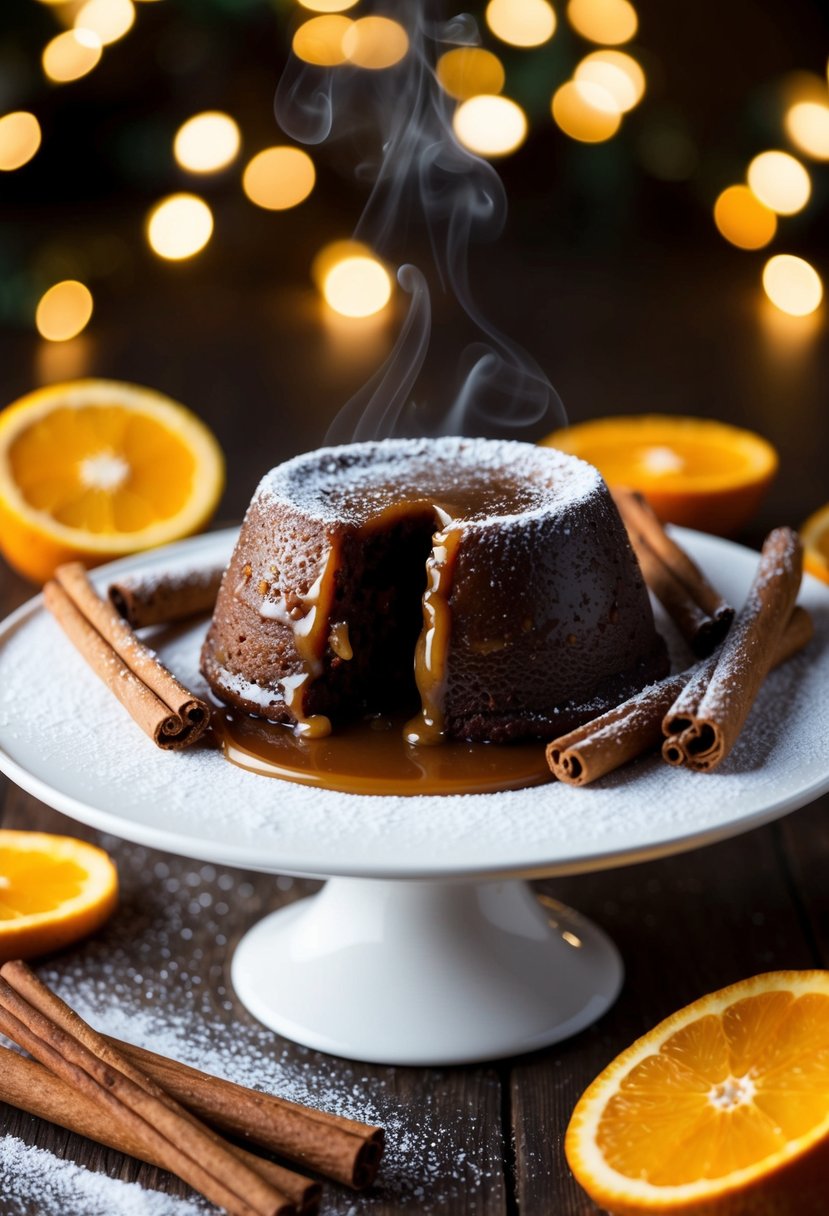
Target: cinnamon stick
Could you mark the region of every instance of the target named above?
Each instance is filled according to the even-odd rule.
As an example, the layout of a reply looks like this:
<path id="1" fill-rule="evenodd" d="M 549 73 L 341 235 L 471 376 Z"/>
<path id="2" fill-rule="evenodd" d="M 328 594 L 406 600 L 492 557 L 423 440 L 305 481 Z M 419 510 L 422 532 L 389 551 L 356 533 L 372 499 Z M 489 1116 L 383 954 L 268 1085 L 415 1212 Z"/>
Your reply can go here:
<path id="1" fill-rule="evenodd" d="M 663 742 L 663 720 L 682 690 L 695 675 L 704 672 L 709 680 L 716 664 L 716 655 L 689 669 L 661 680 L 612 710 L 549 744 L 546 750 L 547 760 L 552 772 L 560 781 L 573 786 L 587 785 L 643 755 L 658 748 Z M 796 605 L 775 652 L 773 667 L 780 665 L 807 644 L 813 635 L 813 623 L 807 611 Z"/>
<path id="2" fill-rule="evenodd" d="M 228 1133 L 242 1137 L 291 1161 L 356 1189 L 362 1189 L 372 1184 L 377 1173 L 384 1146 L 384 1129 L 314 1109 L 271 1095 L 249 1089 L 124 1042 L 110 1039 L 110 1043 L 130 1061 L 201 1118 Z"/>
<path id="3" fill-rule="evenodd" d="M 664 718 L 663 732 L 667 739 L 663 752 L 670 763 L 684 763 L 696 771 L 710 771 L 719 765 L 732 749 L 763 681 L 774 661 L 775 654 L 796 600 L 802 575 L 802 545 L 796 532 L 789 528 L 779 528 L 770 533 L 764 544 L 757 571 L 746 601 L 719 653 L 711 674 L 698 673 L 690 680 Z"/>
<path id="4" fill-rule="evenodd" d="M 7 1048 L 0 1047 L 0 1100 L 37 1117 L 59 1125 L 73 1132 L 164 1169 L 163 1161 L 147 1147 L 143 1140 L 130 1129 L 113 1121 L 102 1107 L 42 1065 Z M 277 1164 L 258 1157 L 237 1146 L 228 1144 L 227 1148 L 237 1157 L 259 1173 L 295 1205 L 300 1216 L 316 1216 L 322 1191 L 319 1184 Z"/>
<path id="5" fill-rule="evenodd" d="M 136 722 L 157 745 L 166 750 L 178 750 L 195 742 L 205 731 L 209 722 L 209 707 L 183 686 L 161 662 L 155 654 L 140 641 L 110 603 L 99 598 L 81 563 L 70 563 L 57 568 L 55 579 L 44 587 L 44 602 L 64 631 L 92 668 L 126 708 Z"/>
<path id="6" fill-rule="evenodd" d="M 178 572 L 168 571 L 158 574 L 128 577 L 110 585 L 108 589 L 109 599 L 121 617 L 134 629 L 173 622 L 211 611 L 214 606 L 225 567 L 222 565 Z"/>
<path id="7" fill-rule="evenodd" d="M 663 605 L 694 652 L 699 657 L 707 657 L 726 636 L 734 617 L 734 610 L 714 588 L 690 556 L 667 533 L 654 511 L 642 496 L 631 491 L 617 488 L 613 495 L 647 584 Z"/>
<path id="8" fill-rule="evenodd" d="M 86 1097 L 96 1102 L 120 1129 L 127 1129 L 167 1169 L 234 1216 L 293 1216 L 295 1208 L 284 1195 L 230 1151 L 223 1141 L 175 1102 L 108 1045 L 105 1040 L 37 979 L 24 963 L 14 961 L 0 967 L 0 1030 Z"/>

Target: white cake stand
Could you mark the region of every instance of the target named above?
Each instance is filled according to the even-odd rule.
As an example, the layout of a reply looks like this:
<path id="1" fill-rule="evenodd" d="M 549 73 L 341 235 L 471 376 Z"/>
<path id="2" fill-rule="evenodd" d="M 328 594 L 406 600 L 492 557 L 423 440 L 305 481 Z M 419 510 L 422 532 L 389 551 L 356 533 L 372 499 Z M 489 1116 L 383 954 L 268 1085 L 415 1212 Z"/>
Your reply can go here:
<path id="1" fill-rule="evenodd" d="M 154 749 L 65 640 L 37 597 L 0 626 L 0 770 L 37 798 L 79 821 L 142 844 L 221 864 L 330 880 L 319 894 L 266 917 L 244 936 L 232 961 L 232 981 L 241 1000 L 266 1026 L 310 1046 L 365 1061 L 418 1065 L 454 1064 L 512 1055 L 556 1042 L 588 1026 L 612 1004 L 624 974 L 618 952 L 602 931 L 577 913 L 531 893 L 526 878 L 589 871 L 667 855 L 743 832 L 815 799 L 829 787 L 829 589 L 807 578 L 800 600 L 814 615 L 818 634 L 810 649 L 770 676 L 733 756 L 714 774 L 696 775 L 645 760 L 580 791 L 556 784 L 490 795 L 397 797 L 342 795 L 257 776 L 234 767 L 209 749 L 168 755 Z M 725 541 L 685 531 L 680 537 L 725 595 L 740 603 L 755 571 L 756 554 Z M 114 564 L 95 573 L 101 586 L 115 574 L 224 560 L 235 536 L 226 531 Z M 203 623 L 168 638 L 159 647 L 177 675 L 195 685 Z"/>

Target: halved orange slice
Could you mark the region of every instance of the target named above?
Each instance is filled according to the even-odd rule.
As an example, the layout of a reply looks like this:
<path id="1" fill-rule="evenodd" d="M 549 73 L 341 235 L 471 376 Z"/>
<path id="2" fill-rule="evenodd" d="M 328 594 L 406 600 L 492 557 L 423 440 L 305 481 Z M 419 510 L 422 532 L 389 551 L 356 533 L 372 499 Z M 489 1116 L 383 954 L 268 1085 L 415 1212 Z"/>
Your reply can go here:
<path id="1" fill-rule="evenodd" d="M 823 581 L 829 583 L 829 502 L 827 504 L 811 515 L 801 527 L 800 532 L 805 551 L 804 558 L 804 568 Z"/>
<path id="2" fill-rule="evenodd" d="M 662 520 L 722 535 L 734 535 L 751 519 L 777 470 L 778 460 L 773 445 L 752 432 L 718 422 L 695 418 L 658 415 L 646 415 L 612 418 L 603 418 L 558 430 L 543 440 L 544 444 L 560 448 L 595 465 L 610 486 L 624 486 L 642 492 Z"/>
<path id="3" fill-rule="evenodd" d="M 83 380 L 45 387 L 26 396 L 0 413 L 0 551 L 17 570 L 36 581 L 45 581 L 62 561 L 80 560 L 89 565 L 184 537 L 204 527 L 215 509 L 224 484 L 224 460 L 217 442 L 206 426 L 183 406 L 149 389 L 114 381 Z"/>
<path id="4" fill-rule="evenodd" d="M 691 1216 L 731 1216 L 773 1213 L 783 1216 L 815 1216 L 826 1211 L 826 1191 L 829 1174 L 829 971 L 769 972 L 701 998 L 661 1023 L 621 1054 L 593 1082 L 577 1104 L 566 1134 L 565 1153 L 575 1176 L 597 1205 L 624 1216 L 666 1212 Z"/>
<path id="5" fill-rule="evenodd" d="M 74 838 L 26 831 L 0 830 L 0 961 L 44 954 L 59 949 L 99 928 L 115 909 L 118 896 L 117 872 L 108 855 L 99 848 Z"/>

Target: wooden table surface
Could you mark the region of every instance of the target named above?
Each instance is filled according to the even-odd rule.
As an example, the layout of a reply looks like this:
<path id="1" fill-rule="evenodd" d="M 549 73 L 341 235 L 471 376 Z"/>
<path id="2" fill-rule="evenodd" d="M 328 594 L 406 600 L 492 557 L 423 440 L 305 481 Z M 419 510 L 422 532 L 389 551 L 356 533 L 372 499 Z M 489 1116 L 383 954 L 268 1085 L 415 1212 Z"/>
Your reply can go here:
<path id="1" fill-rule="evenodd" d="M 104 837 L 120 868 L 122 903 L 109 926 L 90 941 L 44 962 L 42 973 L 86 994 L 93 1006 L 119 1001 L 137 1020 L 142 1010 L 200 1040 L 206 1036 L 267 1062 L 267 1075 L 335 1099 L 355 1114 L 370 1111 L 387 1121 L 391 1148 L 377 1189 L 360 1199 L 333 1185 L 326 1189 L 324 1213 L 424 1212 L 581 1216 L 597 1211 L 570 1176 L 561 1147 L 569 1113 L 583 1088 L 622 1047 L 677 1007 L 717 987 L 764 970 L 829 966 L 829 802 L 825 799 L 770 826 L 719 844 L 657 862 L 538 884 L 538 888 L 572 904 L 607 929 L 625 957 L 626 981 L 618 1002 L 598 1023 L 572 1040 L 527 1057 L 474 1067 L 436 1070 L 376 1067 L 333 1059 L 260 1031 L 233 995 L 227 971 L 233 944 L 264 913 L 315 889 L 313 883 L 222 871 Z M 634 248 L 626 260 L 538 252 L 531 224 L 511 249 L 487 256 L 478 285 L 549 369 L 574 419 L 601 413 L 665 409 L 718 416 L 757 427 L 772 438 L 784 457 L 781 476 L 746 541 L 756 544 L 767 526 L 799 521 L 829 497 L 826 475 L 829 421 L 819 386 L 826 383 L 827 344 L 815 328 L 773 330 L 756 295 L 756 266 L 730 250 L 707 262 L 705 252 Z M 87 346 L 73 353 L 85 373 L 135 379 L 167 390 L 196 406 L 216 430 L 229 456 L 231 476 L 221 516 L 238 519 L 256 479 L 269 463 L 321 441 L 325 414 L 372 370 L 389 341 L 385 332 L 358 340 L 320 326 L 306 293 L 262 284 L 246 295 L 235 281 L 213 277 L 195 292 L 187 271 L 172 273 L 159 291 L 160 269 L 141 295 L 112 306 Z M 13 1110 L 0 1108 L 2 1130 L 81 1164 L 173 1195 L 186 1193 L 178 1181 Z M 63 373 L 72 352 L 44 349 L 32 339 L 0 335 L 5 399 Z M 0 822 L 5 827 L 42 829 L 101 839 L 0 780 Z M 0 616 L 24 601 L 32 589 L 3 566 L 0 575 Z M 0 1187 L 0 1215 L 40 1212 L 38 1201 L 4 1197 Z M 523 289 L 504 300 L 501 282 L 511 259 Z M 89 1216 L 81 1199 L 64 1216 Z"/>

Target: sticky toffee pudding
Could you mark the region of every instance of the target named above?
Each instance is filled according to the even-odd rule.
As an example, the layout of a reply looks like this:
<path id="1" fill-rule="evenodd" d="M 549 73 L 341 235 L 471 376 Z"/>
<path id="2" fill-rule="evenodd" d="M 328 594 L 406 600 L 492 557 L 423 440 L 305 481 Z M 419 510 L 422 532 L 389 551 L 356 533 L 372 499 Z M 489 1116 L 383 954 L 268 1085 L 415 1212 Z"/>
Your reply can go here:
<path id="1" fill-rule="evenodd" d="M 665 647 L 655 628 L 648 594 L 616 507 L 595 468 L 557 451 L 516 442 L 456 438 L 391 440 L 324 449 L 296 458 L 267 473 L 254 496 L 223 582 L 202 654 L 202 669 L 215 695 L 228 709 L 222 730 L 227 754 L 262 754 L 267 722 L 287 726 L 275 739 L 291 739 L 295 757 L 276 762 L 306 770 L 292 779 L 350 789 L 339 760 L 340 785 L 308 774 L 338 743 L 319 746 L 333 732 L 359 751 L 358 734 L 378 756 L 383 748 L 413 774 L 430 767 L 452 786 L 448 747 L 473 744 L 512 744 L 553 738 L 622 701 L 668 671 Z M 534 783 L 515 752 L 517 771 L 489 789 Z M 445 761 L 422 758 L 437 743 L 448 745 Z M 377 721 L 394 722 L 378 732 Z"/>

